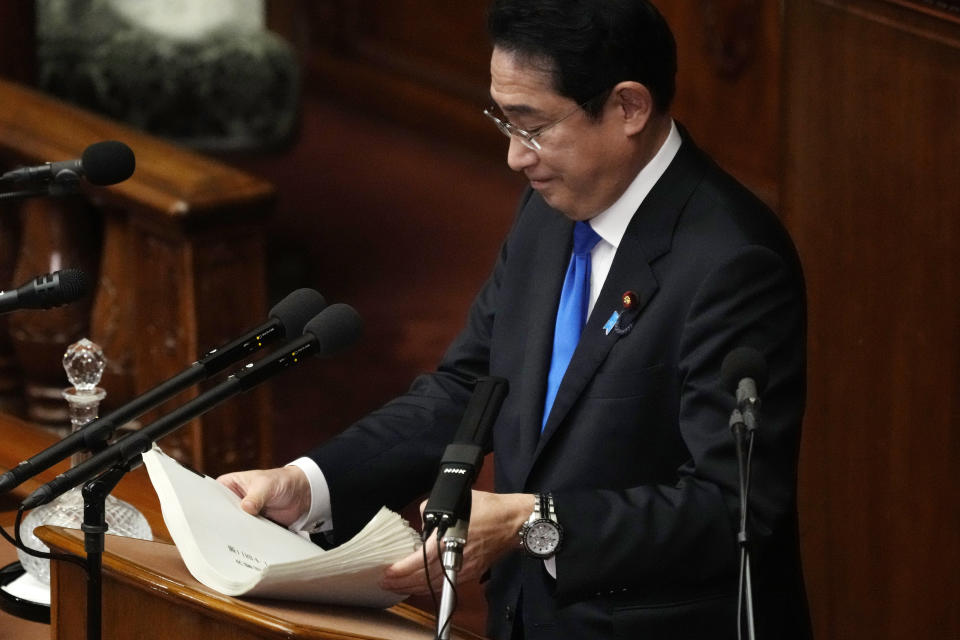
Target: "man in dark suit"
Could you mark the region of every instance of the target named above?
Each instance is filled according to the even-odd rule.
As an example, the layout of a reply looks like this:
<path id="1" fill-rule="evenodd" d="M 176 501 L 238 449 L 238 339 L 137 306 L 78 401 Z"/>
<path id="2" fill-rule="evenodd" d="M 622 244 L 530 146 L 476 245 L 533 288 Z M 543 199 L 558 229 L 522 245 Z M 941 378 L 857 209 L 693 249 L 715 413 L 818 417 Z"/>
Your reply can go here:
<path id="1" fill-rule="evenodd" d="M 765 355 L 770 371 L 752 471 L 750 525 L 758 637 L 808 638 L 809 626 L 799 562 L 795 498 L 797 454 L 804 402 L 805 302 L 801 267 L 788 236 L 770 210 L 709 160 L 669 115 L 677 63 L 673 37 L 658 11 L 643 0 L 496 0 L 490 9 L 492 107 L 485 113 L 510 139 L 507 162 L 531 181 L 493 270 L 470 310 L 468 321 L 435 372 L 418 378 L 407 392 L 289 467 L 231 474 L 220 479 L 244 498 L 244 507 L 300 529 L 331 532 L 338 542 L 352 537 L 383 503 L 398 509 L 431 487 L 444 446 L 451 440 L 478 376 L 506 377 L 511 389 L 493 430 L 496 493 L 476 492 L 460 580 L 478 579 L 488 571 L 489 633 L 492 638 L 735 638 L 738 583 L 738 474 L 734 441 L 727 426 L 735 398 L 719 381 L 722 359 L 737 346 L 750 345 Z M 417 553 L 388 569 L 382 586 L 405 593 L 426 593 L 427 576 Z M 533 538 L 526 523 L 536 517 L 556 538 Z M 566 338 L 571 308 L 585 314 L 572 340 Z M 431 541 L 432 579 L 439 584 L 435 547 Z"/>

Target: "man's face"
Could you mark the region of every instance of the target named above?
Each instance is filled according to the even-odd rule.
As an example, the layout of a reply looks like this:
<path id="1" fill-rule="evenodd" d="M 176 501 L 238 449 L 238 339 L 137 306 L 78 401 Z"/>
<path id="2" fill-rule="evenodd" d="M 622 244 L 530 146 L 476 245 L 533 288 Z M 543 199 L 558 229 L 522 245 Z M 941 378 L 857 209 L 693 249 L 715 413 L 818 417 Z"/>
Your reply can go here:
<path id="1" fill-rule="evenodd" d="M 523 173 L 548 204 L 573 220 L 585 220 L 593 217 L 608 207 L 620 196 L 632 177 L 624 162 L 627 138 L 617 120 L 615 111 L 609 111 L 609 102 L 599 122 L 592 119 L 571 99 L 560 95 L 553 88 L 551 75 L 543 69 L 510 53 L 494 48 L 491 60 L 491 96 L 510 123 L 523 130 L 531 131 L 552 123 L 571 114 L 537 138 L 543 149 L 537 151 L 526 147 L 515 137 L 511 137 L 507 160 L 511 169 Z"/>

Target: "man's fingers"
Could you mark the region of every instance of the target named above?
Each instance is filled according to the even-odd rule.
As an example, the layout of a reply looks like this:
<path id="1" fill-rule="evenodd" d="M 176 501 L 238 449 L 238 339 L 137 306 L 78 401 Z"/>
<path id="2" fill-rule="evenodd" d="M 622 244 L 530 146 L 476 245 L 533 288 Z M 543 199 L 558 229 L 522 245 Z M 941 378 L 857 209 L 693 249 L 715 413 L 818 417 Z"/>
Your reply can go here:
<path id="1" fill-rule="evenodd" d="M 242 500 L 240 506 L 246 512 L 252 515 L 258 515 L 263 507 L 263 501 L 258 501 L 248 496 Z"/>
<path id="2" fill-rule="evenodd" d="M 221 475 L 215 479 L 225 486 L 238 496 L 238 497 L 243 498 L 245 494 L 245 490 L 239 479 L 240 473 L 236 472 Z"/>
<path id="3" fill-rule="evenodd" d="M 426 595 L 430 592 L 427 583 L 426 574 L 423 563 L 423 550 L 417 550 L 392 565 L 386 569 L 380 584 L 381 588 L 399 593 L 418 595 Z M 437 546 L 432 540 L 428 543 L 427 554 L 430 579 L 436 590 L 442 586 L 443 570 L 437 556 Z"/>
<path id="4" fill-rule="evenodd" d="M 390 579 L 400 579 L 416 572 L 422 570 L 423 562 L 421 552 L 419 550 L 411 554 L 396 562 L 385 570 L 384 577 Z"/>
<path id="5" fill-rule="evenodd" d="M 216 479 L 223 484 L 241 498 L 241 507 L 245 512 L 255 515 L 260 513 L 267 501 L 267 494 L 271 489 L 271 484 L 262 472 L 238 472 L 222 475 Z"/>
<path id="6" fill-rule="evenodd" d="M 398 593 L 414 595 L 426 595 L 430 593 L 429 586 L 428 588 L 423 570 L 422 568 L 415 572 L 402 578 L 392 579 L 385 579 L 381 581 L 380 585 L 382 589 Z M 442 588 L 442 572 L 435 573 L 431 572 L 431 581 L 435 592 Z"/>
<path id="7" fill-rule="evenodd" d="M 246 492 L 241 503 L 241 507 L 247 512 L 255 515 L 261 513 L 265 505 L 275 502 L 275 494 L 278 489 L 277 484 L 272 477 L 266 474 L 259 474 L 253 477 L 246 488 Z"/>

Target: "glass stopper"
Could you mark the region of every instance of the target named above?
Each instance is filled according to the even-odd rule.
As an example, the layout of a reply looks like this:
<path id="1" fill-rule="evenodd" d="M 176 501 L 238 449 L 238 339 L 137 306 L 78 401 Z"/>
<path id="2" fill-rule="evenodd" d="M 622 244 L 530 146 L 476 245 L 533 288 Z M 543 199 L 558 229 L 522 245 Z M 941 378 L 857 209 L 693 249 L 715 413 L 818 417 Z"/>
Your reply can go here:
<path id="1" fill-rule="evenodd" d="M 79 393 L 92 393 L 98 384 L 105 368 L 106 362 L 101 348 L 86 337 L 68 347 L 63 357 L 63 366 L 66 372 L 68 379 Z"/>

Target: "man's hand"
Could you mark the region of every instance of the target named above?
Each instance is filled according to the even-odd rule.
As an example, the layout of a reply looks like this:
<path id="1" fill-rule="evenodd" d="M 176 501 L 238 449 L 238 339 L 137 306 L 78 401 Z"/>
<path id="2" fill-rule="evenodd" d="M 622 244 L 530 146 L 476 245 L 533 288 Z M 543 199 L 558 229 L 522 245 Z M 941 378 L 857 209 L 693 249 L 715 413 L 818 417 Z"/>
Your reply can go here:
<path id="1" fill-rule="evenodd" d="M 224 485 L 241 498 L 241 509 L 254 515 L 259 514 L 283 526 L 288 526 L 310 510 L 311 491 L 308 479 L 301 469 L 293 465 L 279 468 L 228 473 L 217 478 L 217 481 Z"/>
<path id="2" fill-rule="evenodd" d="M 492 564 L 510 551 L 519 548 L 518 530 L 534 510 L 535 497 L 531 494 L 499 494 L 477 491 L 472 491 L 472 509 L 466 545 L 463 552 L 463 565 L 457 576 L 458 582 L 478 580 Z M 383 589 L 400 593 L 419 595 L 429 594 L 423 563 L 422 550 L 417 551 L 388 567 L 380 584 Z M 441 559 L 438 555 L 436 537 L 432 535 L 427 544 L 427 554 L 430 579 L 436 592 L 442 589 L 443 571 Z M 421 514 L 425 505 L 425 501 L 421 506 Z"/>

